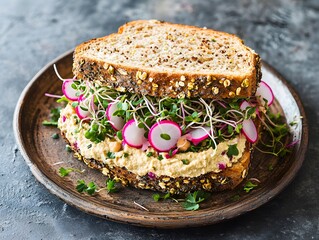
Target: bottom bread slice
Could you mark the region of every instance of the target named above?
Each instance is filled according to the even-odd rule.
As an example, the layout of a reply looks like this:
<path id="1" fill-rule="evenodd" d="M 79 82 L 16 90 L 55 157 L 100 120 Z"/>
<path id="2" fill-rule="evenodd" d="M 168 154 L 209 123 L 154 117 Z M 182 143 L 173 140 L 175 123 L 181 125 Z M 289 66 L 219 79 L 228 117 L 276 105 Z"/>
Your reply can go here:
<path id="1" fill-rule="evenodd" d="M 172 177 L 163 175 L 154 177 L 148 175 L 140 176 L 127 170 L 125 167 L 119 167 L 115 166 L 111 167 L 100 161 L 93 159 L 88 159 L 82 156 L 75 147 L 71 145 L 65 137 L 64 137 L 67 143 L 69 143 L 77 158 L 85 163 L 90 168 L 99 170 L 105 175 L 122 183 L 122 185 L 126 186 L 130 185 L 136 188 L 155 190 L 153 191 L 167 192 L 178 195 L 199 190 L 211 191 L 209 192 L 232 189 L 239 185 L 244 179 L 247 176 L 250 163 L 251 153 L 249 149 L 250 144 L 246 142 L 246 148 L 238 162 L 233 164 L 232 166 L 218 173 L 211 172 L 195 177 Z M 60 133 L 64 136 L 63 132 Z"/>

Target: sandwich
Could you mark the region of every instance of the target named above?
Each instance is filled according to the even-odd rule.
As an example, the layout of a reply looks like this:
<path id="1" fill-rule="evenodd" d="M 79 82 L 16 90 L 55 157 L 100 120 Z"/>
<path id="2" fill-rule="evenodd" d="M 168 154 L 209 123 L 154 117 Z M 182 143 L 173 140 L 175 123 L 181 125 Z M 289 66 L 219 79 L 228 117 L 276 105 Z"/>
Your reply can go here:
<path id="1" fill-rule="evenodd" d="M 63 99 L 68 102 L 61 113 L 58 123 L 61 133 L 79 159 L 84 161 L 89 167 L 100 170 L 106 176 L 133 187 L 177 194 L 183 194 L 198 190 L 217 191 L 232 189 L 239 185 L 247 175 L 251 159 L 252 145 L 256 143 L 260 134 L 260 121 L 258 117 L 265 107 L 271 104 L 273 96 L 266 83 L 261 82 L 261 61 L 259 55 L 243 44 L 242 40 L 234 35 L 209 29 L 170 23 L 154 20 L 138 20 L 126 24 L 120 27 L 118 33 L 84 42 L 75 48 L 73 59 L 73 79 L 64 79 L 62 87 Z"/>

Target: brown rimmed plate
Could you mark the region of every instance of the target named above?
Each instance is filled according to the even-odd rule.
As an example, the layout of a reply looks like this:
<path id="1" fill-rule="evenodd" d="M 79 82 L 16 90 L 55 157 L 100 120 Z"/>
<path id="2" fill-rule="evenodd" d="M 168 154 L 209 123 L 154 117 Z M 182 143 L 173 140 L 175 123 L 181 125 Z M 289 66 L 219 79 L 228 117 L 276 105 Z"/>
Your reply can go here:
<path id="1" fill-rule="evenodd" d="M 185 211 L 180 204 L 172 201 L 155 202 L 152 198 L 153 192 L 146 190 L 139 190 L 128 187 L 115 194 L 107 194 L 104 190 L 94 196 L 78 193 L 75 189 L 78 179 L 83 179 L 87 181 L 94 181 L 100 186 L 104 186 L 105 178 L 100 172 L 90 169 L 82 162 L 75 159 L 72 154 L 65 150 L 65 143 L 63 139 L 53 139 L 51 135 L 60 131 L 56 128 L 43 126 L 42 121 L 48 119 L 51 108 L 57 106 L 55 99 L 46 97 L 45 93 L 61 94 L 61 88 L 62 82 L 57 78 L 52 65 L 56 64 L 61 76 L 65 78 L 72 78 L 72 51 L 69 51 L 47 65 L 31 80 L 22 93 L 16 107 L 14 117 L 14 128 L 15 136 L 21 152 L 36 179 L 42 183 L 49 191 L 63 200 L 70 205 L 90 214 L 103 218 L 119 222 L 149 227 L 168 228 L 190 227 L 207 225 L 230 219 L 257 208 L 271 199 L 284 189 L 292 180 L 297 173 L 303 163 L 308 142 L 308 128 L 305 113 L 299 97 L 285 79 L 281 76 L 269 65 L 263 62 L 263 79 L 272 86 L 276 99 L 272 107 L 274 111 L 282 113 L 286 118 L 288 123 L 299 120 L 299 116 L 304 117 L 299 123 L 291 127 L 292 140 L 299 140 L 291 149 L 291 153 L 284 158 L 280 159 L 254 151 L 252 165 L 249 172 L 248 178 L 258 178 L 261 182 L 256 189 L 248 193 L 243 192 L 243 184 L 233 190 L 214 194 L 209 200 L 201 204 L 200 211 Z M 63 178 L 59 176 L 58 171 L 60 167 L 73 167 L 79 169 L 87 169 L 84 174 L 72 173 L 67 177 Z M 148 211 L 141 208 L 137 204 L 144 206 Z"/>

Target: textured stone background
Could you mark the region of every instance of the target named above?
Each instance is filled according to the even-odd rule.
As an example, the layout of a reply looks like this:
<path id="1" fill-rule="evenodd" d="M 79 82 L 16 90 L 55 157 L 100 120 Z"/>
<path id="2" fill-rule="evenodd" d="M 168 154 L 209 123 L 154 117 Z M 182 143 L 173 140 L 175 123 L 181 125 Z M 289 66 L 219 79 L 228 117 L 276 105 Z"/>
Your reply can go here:
<path id="1" fill-rule="evenodd" d="M 0 155 L 0 239 L 151 239 L 319 239 L 318 179 L 319 175 L 318 163 L 319 159 L 318 123 L 319 117 L 319 79 L 319 4 L 319 0 L 301 1 L 291 0 L 191 1 L 182 0 L 174 1 L 144 1 L 122 0 L 111 1 L 13 0 L 8 1 L 0 0 Z M 202 228 L 177 230 L 165 230 L 145 229 L 106 221 L 88 215 L 68 206 L 51 194 L 35 180 L 19 152 L 12 131 L 12 121 L 14 108 L 21 92 L 28 82 L 46 63 L 85 40 L 115 32 L 119 26 L 130 20 L 151 18 L 208 27 L 237 34 L 242 38 L 267 61 L 283 74 L 300 95 L 306 109 L 310 128 L 310 143 L 305 163 L 293 183 L 275 199 L 258 209 L 252 212 L 228 222 Z"/>

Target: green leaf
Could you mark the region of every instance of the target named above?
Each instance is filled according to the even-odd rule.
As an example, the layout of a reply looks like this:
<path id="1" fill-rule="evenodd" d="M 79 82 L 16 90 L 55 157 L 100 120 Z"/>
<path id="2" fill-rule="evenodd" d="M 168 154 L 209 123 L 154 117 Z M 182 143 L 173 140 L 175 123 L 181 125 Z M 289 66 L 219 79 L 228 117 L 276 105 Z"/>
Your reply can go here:
<path id="1" fill-rule="evenodd" d="M 245 184 L 244 189 L 244 190 L 247 194 L 248 193 L 253 189 L 259 185 L 254 184 L 250 181 L 249 181 Z"/>
<path id="2" fill-rule="evenodd" d="M 153 194 L 152 197 L 154 200 L 154 201 L 158 202 L 159 201 L 161 197 L 160 198 L 160 194 L 156 193 L 157 194 Z"/>
<path id="3" fill-rule="evenodd" d="M 58 122 L 56 121 L 48 121 L 46 120 L 42 122 L 42 125 L 47 126 L 53 126 L 57 127 L 58 126 Z"/>
<path id="4" fill-rule="evenodd" d="M 247 107 L 246 111 L 247 109 L 247 114 L 246 119 L 247 119 L 251 118 L 254 113 L 255 115 L 256 109 L 256 107 Z"/>
<path id="5" fill-rule="evenodd" d="M 57 133 L 55 133 L 50 136 L 54 139 L 59 139 L 59 134 Z"/>
<path id="6" fill-rule="evenodd" d="M 171 196 L 169 192 L 163 195 L 158 194 L 160 193 L 153 194 L 152 197 L 154 200 L 155 201 L 157 202 L 161 200 L 165 200 L 170 198 Z"/>
<path id="7" fill-rule="evenodd" d="M 116 135 L 120 141 L 121 140 L 123 139 L 122 135 L 122 131 L 118 131 L 117 130 Z"/>
<path id="8" fill-rule="evenodd" d="M 241 133 L 240 132 L 243 126 L 241 125 L 243 124 L 237 124 L 235 128 L 235 130 L 237 133 Z"/>
<path id="9" fill-rule="evenodd" d="M 51 117 L 51 121 L 57 122 L 60 116 L 61 107 L 59 107 L 51 109 L 51 113 L 50 115 Z"/>
<path id="10" fill-rule="evenodd" d="M 188 211 L 194 211 L 198 210 L 200 206 L 198 205 L 200 204 L 188 202 L 184 202 L 183 204 L 183 208 Z"/>
<path id="11" fill-rule="evenodd" d="M 66 169 L 62 167 L 59 169 L 59 172 L 60 176 L 64 177 L 70 175 L 68 174 L 74 170 L 72 168 L 68 168 Z"/>
<path id="12" fill-rule="evenodd" d="M 158 156 L 158 160 L 161 160 L 159 161 L 163 160 L 163 157 L 160 153 Z"/>
<path id="13" fill-rule="evenodd" d="M 153 156 L 153 152 L 149 152 L 145 155 L 147 155 L 147 157 L 152 157 Z"/>
<path id="14" fill-rule="evenodd" d="M 72 150 L 71 146 L 67 144 L 65 148 L 67 152 L 72 152 Z"/>
<path id="15" fill-rule="evenodd" d="M 108 101 L 107 100 L 103 100 L 102 103 L 103 108 L 106 109 L 107 109 L 108 105 Z"/>
<path id="16" fill-rule="evenodd" d="M 118 190 L 115 185 L 115 181 L 110 179 L 109 178 L 106 182 L 106 186 L 107 192 L 112 193 L 117 192 Z"/>
<path id="17" fill-rule="evenodd" d="M 126 159 L 129 155 L 129 154 L 125 152 L 123 155 Z"/>
<path id="18" fill-rule="evenodd" d="M 115 157 L 115 153 L 111 152 L 108 152 L 107 155 L 107 159 L 114 159 Z"/>
<path id="19" fill-rule="evenodd" d="M 230 125 L 228 125 L 227 128 L 229 134 L 232 134 L 233 132 L 233 127 Z"/>
<path id="20" fill-rule="evenodd" d="M 240 195 L 238 194 L 235 195 L 230 198 L 230 200 L 233 202 L 238 201 L 240 199 Z"/>
<path id="21" fill-rule="evenodd" d="M 71 106 L 74 108 L 76 108 L 78 106 L 78 102 L 72 102 Z"/>
<path id="22" fill-rule="evenodd" d="M 165 194 L 162 198 L 165 200 L 170 198 L 170 193 L 169 192 Z"/>
<path id="23" fill-rule="evenodd" d="M 182 163 L 185 165 L 188 165 L 189 164 L 189 160 L 187 159 L 182 159 Z"/>
<path id="24" fill-rule="evenodd" d="M 193 117 L 191 116 L 186 116 L 185 119 L 186 122 L 192 122 L 193 121 Z"/>
<path id="25" fill-rule="evenodd" d="M 96 190 L 96 186 L 94 182 L 89 182 L 91 183 L 88 183 L 86 191 L 89 195 L 93 195 L 94 194 Z"/>
<path id="26" fill-rule="evenodd" d="M 58 103 L 67 102 L 69 102 L 69 100 L 63 95 L 62 97 L 55 101 Z"/>
<path id="27" fill-rule="evenodd" d="M 170 140 L 171 138 L 169 134 L 163 133 L 159 135 L 161 136 L 160 137 L 165 140 Z"/>
<path id="28" fill-rule="evenodd" d="M 268 167 L 269 172 L 270 171 L 273 171 L 274 168 L 272 164 L 271 163 Z"/>
<path id="29" fill-rule="evenodd" d="M 77 183 L 76 190 L 81 193 L 86 191 L 88 187 L 85 182 L 84 180 L 78 180 Z"/>
<path id="30" fill-rule="evenodd" d="M 237 144 L 233 144 L 235 145 L 230 145 L 228 146 L 227 155 L 228 157 L 237 156 L 239 153 L 237 146 Z"/>
<path id="31" fill-rule="evenodd" d="M 238 103 L 236 102 L 232 102 L 228 104 L 230 105 L 229 106 L 233 109 L 238 110 L 240 108 Z"/>
<path id="32" fill-rule="evenodd" d="M 184 209 L 187 210 L 198 210 L 200 206 L 199 203 L 203 202 L 205 200 L 210 197 L 210 194 L 206 192 L 202 191 L 196 191 L 192 193 L 190 193 L 186 196 L 185 201 L 183 204 Z"/>

